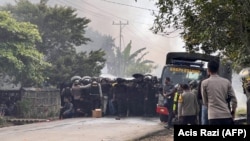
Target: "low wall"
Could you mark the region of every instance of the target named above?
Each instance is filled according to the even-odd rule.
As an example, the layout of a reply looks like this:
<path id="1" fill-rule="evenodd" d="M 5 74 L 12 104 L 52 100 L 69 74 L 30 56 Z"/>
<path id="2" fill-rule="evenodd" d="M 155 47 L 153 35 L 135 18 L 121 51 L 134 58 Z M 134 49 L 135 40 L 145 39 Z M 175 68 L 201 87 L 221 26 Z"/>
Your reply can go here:
<path id="1" fill-rule="evenodd" d="M 60 94 L 58 89 L 45 88 L 41 89 L 35 88 L 23 88 L 21 91 L 21 99 L 17 104 L 17 108 L 18 116 L 21 118 L 43 118 L 58 117 L 61 105 Z"/>

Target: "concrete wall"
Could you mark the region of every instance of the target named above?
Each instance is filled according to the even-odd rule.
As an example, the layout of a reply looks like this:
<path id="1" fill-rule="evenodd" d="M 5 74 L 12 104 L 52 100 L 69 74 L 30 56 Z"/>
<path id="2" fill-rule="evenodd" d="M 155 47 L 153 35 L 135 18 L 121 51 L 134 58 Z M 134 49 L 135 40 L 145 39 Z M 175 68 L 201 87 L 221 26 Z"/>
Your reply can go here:
<path id="1" fill-rule="evenodd" d="M 33 88 L 25 88 L 21 90 L 21 101 L 18 102 L 18 108 L 19 116 L 23 118 L 43 118 L 58 117 L 61 105 L 60 94 L 58 89 L 45 88 L 41 89 Z"/>

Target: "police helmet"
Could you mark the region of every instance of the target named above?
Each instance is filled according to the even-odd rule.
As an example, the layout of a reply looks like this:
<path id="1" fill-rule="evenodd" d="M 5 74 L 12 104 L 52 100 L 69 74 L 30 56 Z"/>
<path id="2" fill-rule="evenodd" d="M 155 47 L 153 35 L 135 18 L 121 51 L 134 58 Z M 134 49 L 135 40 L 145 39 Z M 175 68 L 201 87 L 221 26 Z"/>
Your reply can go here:
<path id="1" fill-rule="evenodd" d="M 75 79 L 73 84 L 76 85 L 80 83 L 81 82 L 77 79 L 76 81 Z"/>
<path id="2" fill-rule="evenodd" d="M 119 84 L 125 82 L 125 79 L 121 78 L 117 78 L 116 80 L 118 84 L 119 82 Z"/>
<path id="3" fill-rule="evenodd" d="M 139 73 L 136 73 L 132 75 L 133 77 L 137 79 L 138 78 L 144 78 L 144 75 Z"/>

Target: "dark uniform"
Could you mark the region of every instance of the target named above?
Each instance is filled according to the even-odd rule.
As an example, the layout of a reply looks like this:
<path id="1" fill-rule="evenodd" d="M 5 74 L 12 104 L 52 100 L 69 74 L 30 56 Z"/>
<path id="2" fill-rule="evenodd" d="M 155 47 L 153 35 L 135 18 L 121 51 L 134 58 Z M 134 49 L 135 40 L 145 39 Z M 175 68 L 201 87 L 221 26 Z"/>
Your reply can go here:
<path id="1" fill-rule="evenodd" d="M 168 128 L 172 127 L 173 110 L 173 102 L 174 94 L 176 89 L 175 89 L 173 84 L 170 82 L 170 78 L 167 77 L 165 81 L 166 84 L 164 85 L 163 89 L 163 93 L 165 100 L 164 98 L 165 103 L 164 101 L 164 106 L 167 107 L 168 111 L 169 111 L 168 120 L 167 122 L 169 123 L 164 127 Z"/>
<path id="2" fill-rule="evenodd" d="M 99 82 L 96 82 L 98 81 L 94 79 L 91 83 L 91 85 L 89 89 L 90 97 L 91 97 L 91 101 L 92 105 L 91 103 L 92 110 L 98 109 L 102 109 L 102 104 L 101 106 L 102 101 L 101 101 L 103 97 L 102 90 L 102 88 Z"/>
<path id="3" fill-rule="evenodd" d="M 144 80 L 144 75 L 137 73 L 132 75 L 135 79 L 134 78 L 133 94 L 132 98 L 133 98 L 132 104 L 132 108 L 134 112 L 134 113 L 136 116 L 140 116 L 144 115 L 144 111 L 145 107 L 144 109 L 145 95 L 144 85 L 143 78 Z"/>
<path id="4" fill-rule="evenodd" d="M 74 109 L 73 105 L 69 100 L 68 98 L 64 98 L 64 103 L 65 101 L 64 105 L 60 110 L 59 118 L 61 119 L 64 118 L 69 118 L 73 117 L 74 113 Z"/>
<path id="5" fill-rule="evenodd" d="M 121 78 L 118 78 L 117 80 L 117 84 L 115 84 L 113 88 L 113 92 L 114 98 L 117 103 L 117 115 L 118 117 L 126 115 L 127 107 L 127 87 L 124 82 L 125 82 L 125 80 Z"/>
<path id="6" fill-rule="evenodd" d="M 145 78 L 144 81 L 143 91 L 144 97 L 144 101 L 143 105 L 144 109 L 144 116 L 153 116 L 155 113 L 156 106 L 155 99 L 155 95 L 154 86 L 152 81 L 151 78 Z"/>
<path id="7" fill-rule="evenodd" d="M 134 87 L 133 83 L 134 84 L 133 80 L 127 80 L 126 84 L 127 88 L 127 116 L 129 116 L 134 115 L 133 106 L 133 96 L 135 95 L 134 90 L 135 92 Z"/>
<path id="8" fill-rule="evenodd" d="M 102 91 L 103 97 L 101 101 L 102 101 L 102 106 L 103 114 L 106 115 L 107 115 L 109 110 L 108 110 L 107 106 L 108 108 L 108 102 L 110 98 L 109 98 L 111 94 L 110 95 L 112 86 L 107 79 L 102 79 L 101 84 Z"/>
<path id="9" fill-rule="evenodd" d="M 73 98 L 71 92 L 72 83 L 67 82 L 63 82 L 65 83 L 60 84 L 60 91 L 61 105 L 62 107 L 64 104 L 64 97 L 70 98 L 69 99 L 71 102 Z"/>

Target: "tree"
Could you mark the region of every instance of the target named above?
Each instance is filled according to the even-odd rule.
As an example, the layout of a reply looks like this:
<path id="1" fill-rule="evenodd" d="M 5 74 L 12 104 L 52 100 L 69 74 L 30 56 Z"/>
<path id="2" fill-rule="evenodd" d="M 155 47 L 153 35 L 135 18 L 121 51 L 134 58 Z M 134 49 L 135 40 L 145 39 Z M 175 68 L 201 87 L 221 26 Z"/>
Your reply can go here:
<path id="1" fill-rule="evenodd" d="M 181 34 L 185 42 L 185 47 L 187 51 L 192 52 L 204 51 L 207 54 L 218 52 L 221 57 L 227 58 L 233 62 L 235 66 L 238 65 L 244 66 L 250 63 L 249 35 L 249 31 L 250 2 L 247 0 L 237 0 L 239 1 L 232 0 L 222 1 L 214 0 L 210 1 L 198 0 L 191 1 L 187 0 L 159 0 L 156 4 L 160 10 L 158 14 L 155 19 L 155 23 L 152 29 L 154 33 L 162 32 L 168 34 L 170 28 L 183 31 Z"/>
<path id="2" fill-rule="evenodd" d="M 77 52 L 85 52 L 95 51 L 101 49 L 105 52 L 106 64 L 107 69 L 111 69 L 109 67 L 112 65 L 113 61 L 115 58 L 115 46 L 114 39 L 109 35 L 104 35 L 98 32 L 99 31 L 94 31 L 94 29 L 90 28 L 89 27 L 86 31 L 86 37 L 90 38 L 91 40 L 88 44 L 80 45 L 82 46 L 76 48 L 77 50 Z"/>
<path id="3" fill-rule="evenodd" d="M 33 85 L 40 84 L 44 81 L 45 77 L 43 73 L 44 69 L 51 65 L 43 60 L 44 55 L 38 51 L 35 47 L 36 42 L 41 42 L 41 37 L 38 31 L 37 26 L 26 22 L 18 22 L 12 18 L 10 13 L 2 11 L 0 13 L 0 64 L 1 68 L 0 69 L 0 74 L 7 75 L 13 78 L 13 83 L 17 83 L 21 82 L 22 86 L 29 86 Z"/>
<path id="4" fill-rule="evenodd" d="M 115 59 L 111 62 L 110 63 L 108 68 L 108 72 L 116 76 L 123 77 L 127 77 L 131 76 L 135 73 L 143 73 L 141 74 L 149 73 L 158 66 L 153 65 L 154 62 L 150 60 L 143 60 L 145 55 L 149 53 L 148 52 L 144 53 L 140 56 L 139 57 L 140 53 L 141 53 L 147 49 L 145 48 L 141 48 L 137 50 L 133 53 L 131 53 L 132 43 L 132 41 L 130 41 L 130 43 L 126 46 L 124 50 L 122 52 L 119 47 L 116 50 Z"/>
<path id="5" fill-rule="evenodd" d="M 84 17 L 78 17 L 76 10 L 69 7 L 64 7 L 55 5 L 54 7 L 47 6 L 47 0 L 42 0 L 37 4 L 33 4 L 26 0 L 18 0 L 15 6 L 10 4 L 2 7 L 3 10 L 7 10 L 12 12 L 19 21 L 25 21 L 30 22 L 37 25 L 42 38 L 42 42 L 35 44 L 38 50 L 46 55 L 45 59 L 52 64 L 52 68 L 45 71 L 45 72 L 48 77 L 47 82 L 53 85 L 57 85 L 63 81 L 68 80 L 76 74 L 83 75 L 98 75 L 103 67 L 104 58 L 103 58 L 104 52 L 99 50 L 91 52 L 87 55 L 86 53 L 76 53 L 76 47 L 87 43 L 90 39 L 85 37 L 85 30 L 90 20 Z"/>
<path id="6" fill-rule="evenodd" d="M 55 57 L 59 55 L 64 55 L 72 51 L 75 51 L 75 46 L 79 46 L 86 43 L 91 40 L 84 36 L 87 25 L 90 21 L 90 20 L 84 17 L 78 17 L 75 9 L 68 7 L 57 6 L 51 7 L 47 6 L 47 0 L 41 0 L 39 4 L 34 4 L 26 0 L 18 0 L 15 6 L 10 4 L 1 8 L 4 10 L 11 11 L 15 16 L 17 20 L 30 22 L 38 26 L 40 33 L 42 37 L 42 42 L 37 45 L 38 50 L 45 54 L 48 61 L 52 62 L 57 59 Z"/>
<path id="7" fill-rule="evenodd" d="M 51 75 L 50 78 L 50 82 L 54 84 L 58 84 L 58 82 L 65 82 L 69 81 L 72 76 L 94 76 L 98 75 L 99 76 L 101 72 L 101 70 L 104 66 L 105 62 L 106 61 L 104 57 L 105 55 L 104 51 L 100 50 L 96 50 L 98 51 L 92 51 L 88 54 L 85 52 L 76 53 L 72 52 L 71 54 L 67 54 L 66 56 L 59 56 L 58 58 L 51 69 L 49 71 L 51 72 L 47 75 Z"/>

